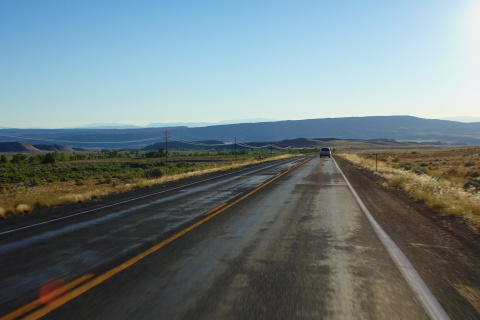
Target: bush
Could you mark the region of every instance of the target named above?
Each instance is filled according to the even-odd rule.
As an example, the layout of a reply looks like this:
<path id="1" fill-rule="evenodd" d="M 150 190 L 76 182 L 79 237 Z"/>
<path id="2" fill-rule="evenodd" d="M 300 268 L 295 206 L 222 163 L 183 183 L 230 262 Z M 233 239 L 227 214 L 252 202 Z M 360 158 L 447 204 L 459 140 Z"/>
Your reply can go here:
<path id="1" fill-rule="evenodd" d="M 475 162 L 471 161 L 469 161 L 463 166 L 468 167 L 470 167 L 475 165 Z"/>
<path id="2" fill-rule="evenodd" d="M 6 156 L 5 155 L 1 155 L 0 159 L 0 163 L 3 164 L 7 164 L 8 162 L 8 160 Z"/>
<path id="3" fill-rule="evenodd" d="M 415 167 L 410 170 L 416 174 L 420 174 L 418 175 L 425 174 L 427 173 L 427 169 L 423 167 Z"/>
<path id="4" fill-rule="evenodd" d="M 412 168 L 412 164 L 408 162 L 403 162 L 399 164 L 398 167 L 399 168 L 406 170 L 411 170 Z"/>
<path id="5" fill-rule="evenodd" d="M 42 161 L 42 164 L 51 164 L 55 163 L 56 159 L 55 155 L 52 153 L 47 153 L 44 157 Z"/>
<path id="6" fill-rule="evenodd" d="M 476 178 L 473 179 L 469 180 L 464 186 L 463 188 L 468 191 L 468 190 L 473 189 L 475 189 L 477 195 L 480 190 L 480 180 Z"/>
<path id="7" fill-rule="evenodd" d="M 23 154 L 17 153 L 12 158 L 11 162 L 15 164 L 21 164 L 26 162 L 27 156 Z"/>
<path id="8" fill-rule="evenodd" d="M 391 187 L 400 189 L 404 189 L 406 185 L 407 182 L 406 182 L 405 178 L 401 177 L 396 177 L 396 178 L 391 179 L 389 183 Z"/>
<path id="9" fill-rule="evenodd" d="M 164 174 L 164 173 L 161 168 L 151 168 L 153 169 L 149 169 L 144 172 L 144 177 L 147 179 L 154 179 L 161 178 Z"/>

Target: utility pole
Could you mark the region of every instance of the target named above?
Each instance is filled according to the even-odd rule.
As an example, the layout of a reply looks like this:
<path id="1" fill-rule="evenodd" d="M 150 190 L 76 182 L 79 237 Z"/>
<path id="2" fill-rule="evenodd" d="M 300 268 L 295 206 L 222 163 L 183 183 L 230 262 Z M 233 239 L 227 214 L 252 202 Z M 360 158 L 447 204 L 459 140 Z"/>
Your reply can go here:
<path id="1" fill-rule="evenodd" d="M 168 138 L 167 129 L 165 129 L 165 144 L 166 148 L 165 149 L 166 165 L 168 165 Z"/>
<path id="2" fill-rule="evenodd" d="M 271 142 L 270 147 L 270 152 L 271 150 L 270 154 L 271 152 L 271 158 L 273 155 L 273 149 L 272 151 L 273 146 L 273 142 Z"/>
<path id="3" fill-rule="evenodd" d="M 235 161 L 237 161 L 237 145 L 236 136 L 235 139 Z"/>

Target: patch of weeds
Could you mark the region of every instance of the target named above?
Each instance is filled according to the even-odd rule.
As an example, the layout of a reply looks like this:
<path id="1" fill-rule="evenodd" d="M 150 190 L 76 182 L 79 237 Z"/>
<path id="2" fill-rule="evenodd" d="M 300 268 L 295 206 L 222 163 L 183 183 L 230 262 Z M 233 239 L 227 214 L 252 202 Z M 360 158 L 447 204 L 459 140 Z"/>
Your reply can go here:
<path id="1" fill-rule="evenodd" d="M 453 176 L 458 174 L 458 170 L 456 168 L 452 168 L 448 170 L 447 173 L 447 174 L 452 175 L 453 175 Z"/>
<path id="2" fill-rule="evenodd" d="M 25 204 L 20 204 L 16 206 L 16 212 L 17 212 L 23 215 L 23 214 L 28 213 L 31 211 L 32 211 L 32 209 L 29 205 Z"/>
<path id="3" fill-rule="evenodd" d="M 444 202 L 440 201 L 429 201 L 427 204 L 430 209 L 436 212 L 442 213 L 443 212 L 444 212 L 447 206 Z"/>
<path id="4" fill-rule="evenodd" d="M 412 168 L 412 164 L 408 162 L 403 162 L 399 163 L 397 167 L 405 170 L 411 170 Z"/>
<path id="5" fill-rule="evenodd" d="M 85 182 L 83 180 L 77 179 L 75 181 L 75 185 L 80 186 L 85 185 Z"/>
<path id="6" fill-rule="evenodd" d="M 112 176 L 109 174 L 103 174 L 103 178 L 99 179 L 98 184 L 110 184 L 112 181 Z"/>
<path id="7" fill-rule="evenodd" d="M 411 169 L 411 171 L 418 175 L 425 174 L 428 172 L 426 168 L 422 167 L 415 167 Z"/>
<path id="8" fill-rule="evenodd" d="M 476 178 L 480 177 L 480 173 L 479 171 L 475 171 L 471 170 L 472 171 L 468 171 L 466 174 L 466 176 L 473 177 L 471 178 Z M 1 194 L 1 190 L 0 192 Z"/>
<path id="9" fill-rule="evenodd" d="M 463 166 L 468 167 L 470 167 L 475 165 L 475 162 L 471 161 L 469 161 Z"/>
<path id="10" fill-rule="evenodd" d="M 388 182 L 384 182 L 381 184 L 383 188 L 389 191 L 393 190 L 395 188 L 392 188 L 392 187 Z"/>
<path id="11" fill-rule="evenodd" d="M 396 177 L 389 181 L 390 186 L 393 188 L 404 189 L 406 185 L 406 181 L 405 178 L 401 177 Z"/>

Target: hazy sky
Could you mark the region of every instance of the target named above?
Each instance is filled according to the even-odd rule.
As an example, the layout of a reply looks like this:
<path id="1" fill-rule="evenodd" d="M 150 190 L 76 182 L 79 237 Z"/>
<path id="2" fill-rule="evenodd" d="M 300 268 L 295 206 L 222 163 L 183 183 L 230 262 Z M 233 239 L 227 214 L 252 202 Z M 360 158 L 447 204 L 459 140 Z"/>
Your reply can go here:
<path id="1" fill-rule="evenodd" d="M 381 115 L 412 115 L 425 118 L 460 116 L 480 117 L 480 0 L 438 0 L 362 1 L 358 0 L 314 1 L 249 0 L 187 1 L 176 0 L 136 1 L 42 1 L 2 0 L 0 4 L 0 127 L 64 127 L 94 123 L 125 123 L 143 125 L 154 122 L 212 122 L 234 119 L 263 118 L 279 120 Z"/>

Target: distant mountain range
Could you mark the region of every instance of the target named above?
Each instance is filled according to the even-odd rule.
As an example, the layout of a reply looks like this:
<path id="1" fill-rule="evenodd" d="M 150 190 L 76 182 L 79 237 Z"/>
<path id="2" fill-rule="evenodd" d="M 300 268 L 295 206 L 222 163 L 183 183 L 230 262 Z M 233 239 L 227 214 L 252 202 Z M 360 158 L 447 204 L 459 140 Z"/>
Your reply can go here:
<path id="1" fill-rule="evenodd" d="M 319 139 L 331 138 L 342 139 L 391 139 L 399 141 L 428 142 L 441 142 L 453 145 L 480 145 L 480 123 L 466 123 L 444 120 L 425 119 L 409 116 L 376 116 L 372 117 L 355 117 L 281 121 L 222 125 L 215 125 L 193 128 L 184 126 L 152 128 L 104 129 L 0 129 L 0 142 L 19 142 L 27 144 L 52 144 L 67 145 L 73 148 L 81 147 L 120 148 L 141 148 L 165 141 L 165 134 L 168 129 L 169 141 L 181 141 L 185 142 L 194 141 L 213 140 L 225 142 L 232 142 L 236 139 L 241 142 L 281 141 L 288 139 L 304 138 Z"/>
<path id="2" fill-rule="evenodd" d="M 471 117 L 465 116 L 463 117 L 453 117 L 441 118 L 438 120 L 446 120 L 462 122 L 469 123 L 476 122 L 480 122 L 480 117 Z"/>
<path id="3" fill-rule="evenodd" d="M 249 123 L 268 122 L 275 121 L 270 119 L 257 118 L 255 119 L 251 119 L 229 120 L 217 122 L 189 122 L 167 123 L 152 123 L 145 126 L 139 126 L 127 124 L 111 123 L 101 123 L 91 124 L 65 129 L 127 129 L 150 128 L 157 128 L 180 127 L 187 127 L 191 128 L 198 127 L 203 127 L 215 125 L 221 125 L 243 123 Z M 0 129 L 6 129 L 1 127 L 0 127 Z"/>

